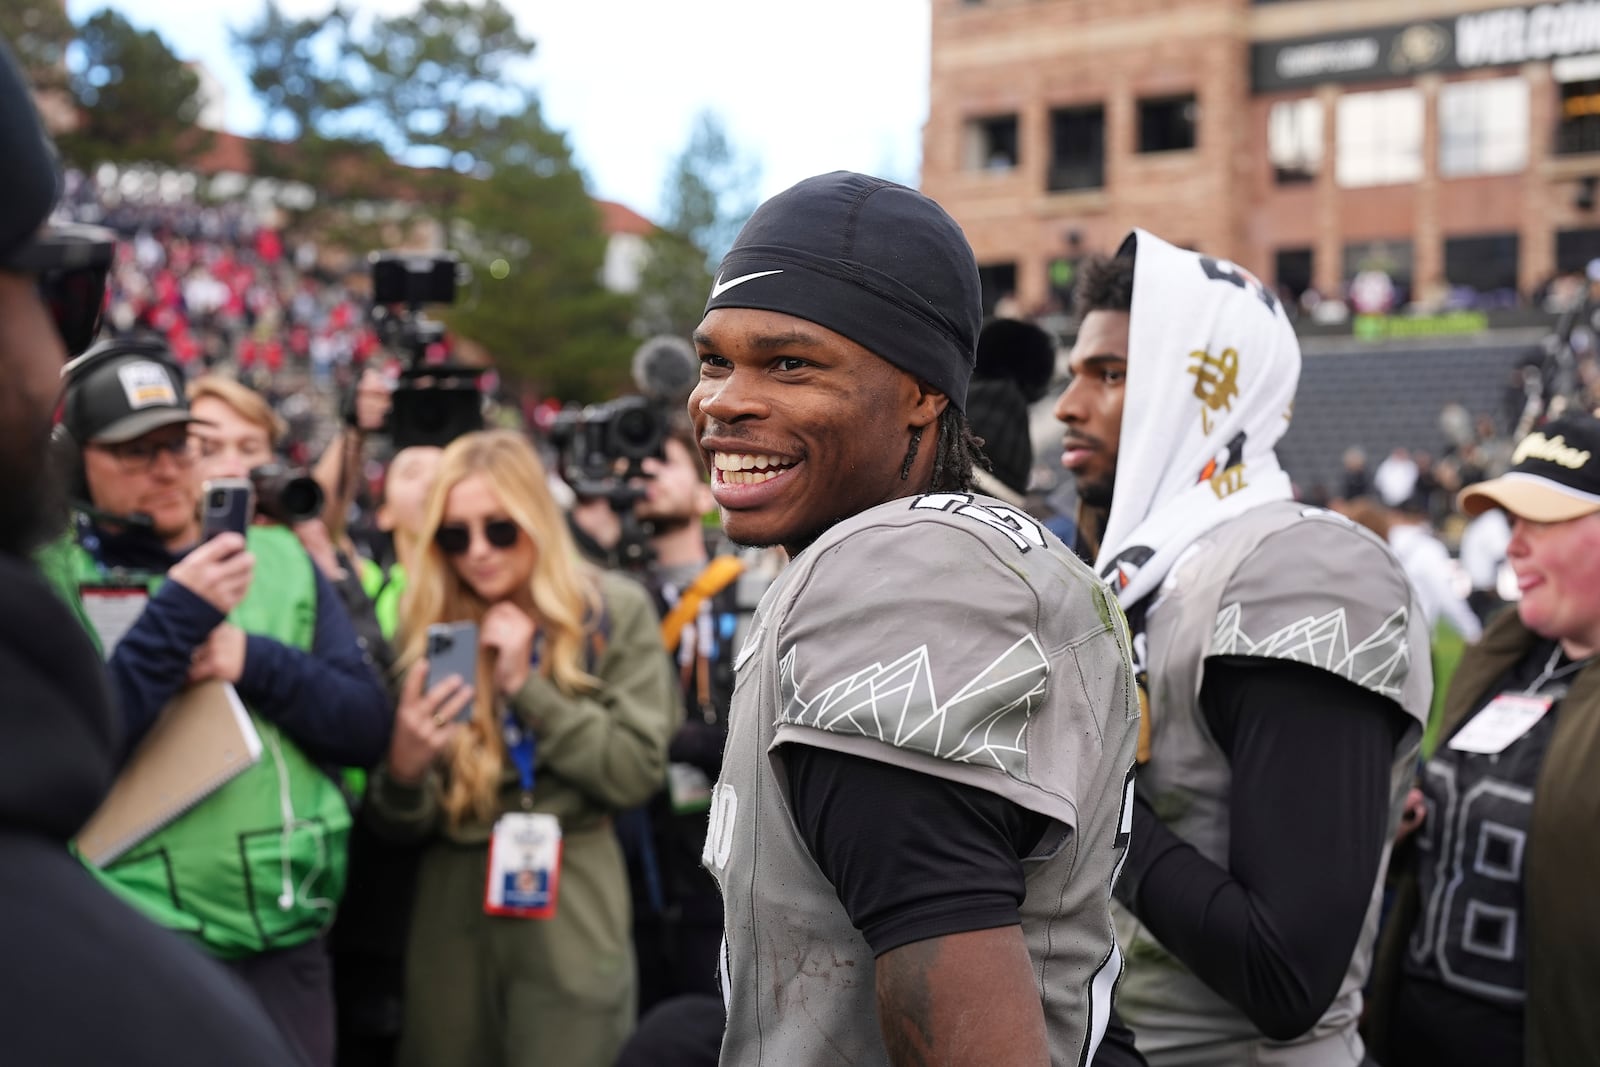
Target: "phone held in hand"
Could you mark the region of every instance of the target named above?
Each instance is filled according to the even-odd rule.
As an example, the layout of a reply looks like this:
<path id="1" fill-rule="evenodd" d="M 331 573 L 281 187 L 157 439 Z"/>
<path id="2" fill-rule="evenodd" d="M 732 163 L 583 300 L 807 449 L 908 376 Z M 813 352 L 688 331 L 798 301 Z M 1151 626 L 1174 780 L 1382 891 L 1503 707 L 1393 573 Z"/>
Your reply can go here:
<path id="1" fill-rule="evenodd" d="M 254 487 L 247 478 L 222 478 L 204 481 L 201 497 L 202 517 L 202 540 L 209 540 L 221 533 L 230 531 L 244 535 L 253 520 L 255 501 Z"/>
<path id="2" fill-rule="evenodd" d="M 428 666 L 425 689 L 429 689 L 452 675 L 459 676 L 465 684 L 472 685 L 476 682 L 478 654 L 478 628 L 476 623 L 468 621 L 432 624 L 427 628 L 425 647 Z M 471 719 L 473 705 L 469 701 L 457 715 L 457 722 Z"/>

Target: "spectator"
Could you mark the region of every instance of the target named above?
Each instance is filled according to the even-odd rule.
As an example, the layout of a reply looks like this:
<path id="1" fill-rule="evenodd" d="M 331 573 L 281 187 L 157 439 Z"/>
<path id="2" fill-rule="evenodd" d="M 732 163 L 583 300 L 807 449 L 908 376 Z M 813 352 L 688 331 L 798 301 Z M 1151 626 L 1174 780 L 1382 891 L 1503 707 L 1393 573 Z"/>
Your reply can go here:
<path id="1" fill-rule="evenodd" d="M 1345 451 L 1342 458 L 1343 476 L 1340 495 L 1345 499 L 1354 499 L 1368 494 L 1371 489 L 1371 483 L 1366 467 L 1366 455 L 1360 448 L 1352 446 Z"/>
<path id="2" fill-rule="evenodd" d="M 389 757 L 368 788 L 370 815 L 392 838 L 425 841 L 408 942 L 400 1064 L 502 1067 L 558 1063 L 580 1067 L 609 1067 L 635 1019 L 635 967 L 630 941 L 627 877 L 611 823 L 615 813 L 643 803 L 664 781 L 668 740 L 682 716 L 648 596 L 625 577 L 596 573 L 581 562 L 546 485 L 545 472 L 527 441 L 508 430 L 467 434 L 446 447 L 428 505 L 423 544 L 409 579 L 401 626 L 405 683 Z M 478 677 L 428 680 L 424 649 L 429 625 L 465 620 L 479 625 Z M 555 912 L 545 919 L 485 914 L 491 839 L 515 886 L 546 884 Z M 559 862 L 527 859 L 509 834 L 548 834 L 559 823 Z"/>
<path id="3" fill-rule="evenodd" d="M 1381 1060 L 1410 1067 L 1559 1067 L 1600 1062 L 1600 1018 L 1592 1009 L 1600 983 L 1600 915 L 1593 906 L 1593 887 L 1600 874 L 1600 848 L 1592 828 L 1600 800 L 1593 769 L 1600 763 L 1600 673 L 1593 664 L 1600 647 L 1600 419 L 1578 414 L 1551 423 L 1520 441 L 1509 475 L 1465 489 L 1459 504 L 1468 515 L 1504 508 L 1513 523 L 1508 555 L 1523 594 L 1515 610 L 1501 613 L 1462 660 L 1447 694 L 1441 744 L 1420 774 L 1426 813 L 1410 855 L 1396 864 L 1404 876 L 1388 929 L 1369 1031 Z"/>
<path id="4" fill-rule="evenodd" d="M 1460 538 L 1459 560 L 1469 579 L 1471 591 L 1468 603 L 1485 623 L 1504 602 L 1504 572 L 1511 533 L 1510 523 L 1503 509 L 1493 508 L 1485 510 L 1469 521 Z"/>
<path id="5" fill-rule="evenodd" d="M 265 1067 L 294 1063 L 294 1054 L 247 990 L 220 966 L 124 905 L 70 854 L 68 844 L 105 797 L 114 773 L 117 729 L 111 696 L 90 640 L 25 556 L 50 526 L 52 469 L 45 448 L 66 337 L 87 343 L 100 308 L 98 299 L 71 310 L 64 303 L 54 324 L 42 293 L 53 293 L 63 273 L 83 269 L 97 290 L 110 263 L 110 233 L 42 227 L 58 188 L 53 154 L 8 48 L 0 44 L 0 226 L 0 457 L 0 674 L 7 682 L 0 704 L 0 941 L 7 957 L 0 971 L 0 1024 L 8 1061 L 31 1064 L 115 1063 L 135 1067 L 205 1067 L 221 1063 Z"/>
<path id="6" fill-rule="evenodd" d="M 388 539 L 387 568 L 372 560 L 363 560 L 363 577 L 367 593 L 372 599 L 385 636 L 392 639 L 398 627 L 399 609 L 406 586 L 408 569 L 425 547 L 423 532 L 426 516 L 426 503 L 436 478 L 443 450 L 434 445 L 413 445 L 396 452 L 385 469 L 381 491 L 373 517 L 373 524 L 378 533 Z"/>
<path id="7" fill-rule="evenodd" d="M 1411 497 L 1417 486 L 1420 469 L 1407 448 L 1397 447 L 1380 463 L 1373 476 L 1373 487 L 1384 505 L 1391 508 L 1399 507 Z"/>
<path id="8" fill-rule="evenodd" d="M 255 526 L 246 537 L 227 532 L 199 545 L 198 480 L 187 435 L 194 420 L 184 398 L 182 374 L 160 342 L 106 341 L 69 367 L 60 429 L 78 454 L 67 476 L 74 483 L 78 515 L 73 534 L 50 551 L 56 585 L 74 603 L 83 603 L 85 591 L 118 580 L 149 591 L 138 617 L 122 636 L 98 626 L 122 720 L 124 759 L 172 698 L 192 683 L 213 679 L 230 682 L 247 705 L 265 746 L 261 760 L 210 798 L 101 870 L 104 878 L 151 918 L 188 936 L 220 958 L 250 985 L 284 1034 L 313 1066 L 333 1063 L 333 1010 L 329 969 L 322 940 L 343 889 L 349 814 L 339 790 L 320 765 L 369 766 L 381 756 L 389 734 L 389 703 L 334 592 L 291 533 L 281 527 Z M 242 834 L 267 842 L 253 851 L 238 847 Z M 148 856 L 165 857 L 154 878 Z"/>
<path id="9" fill-rule="evenodd" d="M 1029 405 L 1041 399 L 1055 369 L 1055 344 L 1046 332 L 1033 324 L 1013 319 L 993 318 L 980 331 L 973 381 L 969 384 L 968 417 L 990 467 L 975 472 L 975 482 L 982 491 L 1020 507 L 1025 502 L 1034 453 L 1029 434 Z"/>

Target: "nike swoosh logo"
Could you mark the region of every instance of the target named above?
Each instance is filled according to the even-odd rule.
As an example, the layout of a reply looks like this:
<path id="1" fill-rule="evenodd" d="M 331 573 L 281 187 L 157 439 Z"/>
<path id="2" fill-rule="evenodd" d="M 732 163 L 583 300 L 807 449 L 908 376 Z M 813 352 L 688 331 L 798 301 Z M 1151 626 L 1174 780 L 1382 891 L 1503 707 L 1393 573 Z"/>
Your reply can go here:
<path id="1" fill-rule="evenodd" d="M 730 279 L 724 282 L 719 275 L 714 284 L 711 294 L 711 299 L 715 299 L 727 290 L 754 279 L 776 274 L 783 273 L 782 269 L 756 272 Z"/>

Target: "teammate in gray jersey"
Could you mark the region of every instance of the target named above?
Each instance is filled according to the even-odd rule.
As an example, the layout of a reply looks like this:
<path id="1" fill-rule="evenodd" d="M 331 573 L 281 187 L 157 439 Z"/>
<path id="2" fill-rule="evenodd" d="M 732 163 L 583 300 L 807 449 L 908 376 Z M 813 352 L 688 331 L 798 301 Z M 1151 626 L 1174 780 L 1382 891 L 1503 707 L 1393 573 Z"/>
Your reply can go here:
<path id="1" fill-rule="evenodd" d="M 725 911 L 724 990 L 729 1015 L 721 1062 L 740 1065 L 1083 1065 L 1108 1043 L 1113 988 L 1122 967 L 1110 916 L 1110 891 L 1126 846 L 1138 709 L 1126 624 L 1111 595 L 1067 549 L 1025 514 L 967 488 L 977 453 L 962 412 L 981 312 L 974 256 L 956 224 L 932 201 L 909 189 L 863 175 L 836 173 L 806 180 L 760 207 L 723 262 L 696 337 L 702 376 L 689 404 L 728 535 L 743 544 L 782 545 L 793 560 L 761 600 L 750 638 L 739 651 L 727 749 L 714 796 L 704 860 L 720 882 Z"/>
<path id="2" fill-rule="evenodd" d="M 1081 328 L 1069 361 L 1072 377 L 1055 410 L 1066 426 L 1063 463 L 1076 476 L 1085 554 L 1115 590 L 1135 633 L 1136 660 L 1147 690 L 1130 853 L 1117 889 L 1119 939 L 1131 962 L 1118 1005 L 1152 1066 L 1355 1067 L 1366 1059 L 1356 1027 L 1377 924 L 1382 874 L 1412 769 L 1431 691 L 1426 625 L 1402 570 L 1383 542 L 1338 515 L 1297 504 L 1273 451 L 1290 418 L 1301 363 L 1297 341 L 1279 303 L 1253 276 L 1229 262 L 1184 251 L 1137 230 L 1115 258 L 1090 262 L 1079 280 Z"/>

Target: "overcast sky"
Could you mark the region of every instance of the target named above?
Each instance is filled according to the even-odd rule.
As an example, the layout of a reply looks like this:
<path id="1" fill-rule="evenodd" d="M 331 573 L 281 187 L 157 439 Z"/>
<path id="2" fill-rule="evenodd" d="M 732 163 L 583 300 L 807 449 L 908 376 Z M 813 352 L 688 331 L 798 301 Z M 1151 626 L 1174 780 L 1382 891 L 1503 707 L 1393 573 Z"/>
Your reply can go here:
<path id="1" fill-rule="evenodd" d="M 930 0 L 509 0 L 524 33 L 538 41 L 533 68 L 548 122 L 566 131 L 595 193 L 655 216 L 666 166 L 687 142 L 695 114 L 707 107 L 719 113 L 737 149 L 760 162 L 763 198 L 808 175 L 845 167 L 917 184 L 922 127 L 927 113 Z M 227 5 L 214 0 L 68 0 L 74 21 L 108 5 L 117 8 L 137 26 L 157 29 L 182 59 L 202 60 L 226 88 L 227 128 L 239 133 L 254 133 L 262 119 L 229 41 L 229 30 L 250 21 L 260 9 L 253 0 Z M 356 0 L 357 7 L 388 12 L 414 6 L 415 0 Z M 328 0 L 285 0 L 284 7 L 294 14 L 327 11 Z"/>

